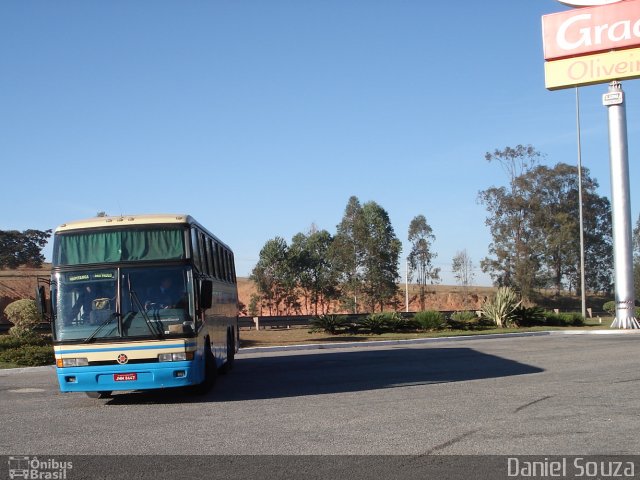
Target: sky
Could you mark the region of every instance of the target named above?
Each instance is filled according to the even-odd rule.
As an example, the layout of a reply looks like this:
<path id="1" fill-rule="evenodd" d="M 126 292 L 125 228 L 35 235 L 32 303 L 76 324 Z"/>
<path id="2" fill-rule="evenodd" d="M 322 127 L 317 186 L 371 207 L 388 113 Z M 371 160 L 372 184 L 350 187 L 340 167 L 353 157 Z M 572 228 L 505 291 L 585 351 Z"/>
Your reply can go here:
<path id="1" fill-rule="evenodd" d="M 484 161 L 485 152 L 528 143 L 545 155 L 543 164 L 577 163 L 575 90 L 546 91 L 540 16 L 568 9 L 554 0 L 468 0 L 435 2 L 422 0 L 116 0 L 0 1 L 0 230 L 48 229 L 104 211 L 111 215 L 146 213 L 189 213 L 234 249 L 238 276 L 249 276 L 266 241 L 279 235 L 287 240 L 315 225 L 334 234 L 350 196 L 380 204 L 388 212 L 396 234 L 403 242 L 401 273 L 408 250 L 407 230 L 413 217 L 424 214 L 436 237 L 433 247 L 444 284 L 454 284 L 450 260 L 465 248 L 475 265 L 475 285 L 490 285 L 490 278 L 478 268 L 491 240 L 484 207 L 477 202 L 478 191 L 508 182 L 499 165 Z M 582 162 L 600 185 L 599 194 L 610 197 L 607 112 L 601 100 L 606 84 L 580 88 Z M 640 212 L 640 196 L 633 191 L 640 178 L 636 161 L 640 147 L 640 80 L 623 81 L 627 102 L 633 222 Z"/>

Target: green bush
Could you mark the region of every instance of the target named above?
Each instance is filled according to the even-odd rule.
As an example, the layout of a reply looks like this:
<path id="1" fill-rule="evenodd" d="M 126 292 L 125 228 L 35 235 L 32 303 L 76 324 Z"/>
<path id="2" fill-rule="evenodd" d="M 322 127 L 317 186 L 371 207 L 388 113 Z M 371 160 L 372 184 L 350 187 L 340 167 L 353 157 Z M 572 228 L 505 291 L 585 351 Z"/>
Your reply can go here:
<path id="1" fill-rule="evenodd" d="M 392 328 L 389 315 L 385 313 L 379 313 L 377 314 L 371 314 L 362 319 L 357 322 L 358 331 L 361 333 L 369 332 L 375 334 L 379 334 L 392 331 Z"/>
<path id="2" fill-rule="evenodd" d="M 485 302 L 482 308 L 482 316 L 493 322 L 496 326 L 502 328 L 507 327 L 514 321 L 514 311 L 519 307 L 521 303 L 516 292 L 512 289 L 508 287 L 500 287 L 497 291 L 493 299 Z"/>
<path id="3" fill-rule="evenodd" d="M 4 362 L 11 363 L 22 366 L 32 366 L 51 365 L 55 361 L 53 348 L 49 345 L 25 345 L 21 347 L 4 349 L 0 351 L 0 362 Z"/>
<path id="4" fill-rule="evenodd" d="M 614 316 L 616 312 L 616 302 L 614 301 L 607 301 L 609 302 L 604 303 L 603 307 L 602 307 L 604 311 L 608 313 L 610 315 Z"/>
<path id="5" fill-rule="evenodd" d="M 343 333 L 347 329 L 347 325 L 345 320 L 335 315 L 321 315 L 313 318 L 310 322 L 311 329 L 309 330 L 311 333 L 316 332 L 325 332 L 333 335 Z"/>
<path id="6" fill-rule="evenodd" d="M 521 305 L 515 309 L 513 313 L 514 315 L 513 322 L 519 327 L 541 326 L 546 324 L 546 319 L 545 312 L 542 308 L 534 306 L 535 307 L 525 307 Z"/>
<path id="7" fill-rule="evenodd" d="M 8 319 L 13 325 L 9 332 L 12 336 L 20 338 L 36 335 L 35 330 L 41 320 L 34 300 L 25 299 L 12 302 L 5 308 L 4 313 Z"/>
<path id="8" fill-rule="evenodd" d="M 0 338 L 0 351 L 11 349 L 18 348 L 29 345 L 34 346 L 39 346 L 52 345 L 51 337 L 38 335 L 37 336 L 17 337 L 10 335 L 2 335 Z"/>
<path id="9" fill-rule="evenodd" d="M 550 312 L 546 311 L 545 314 L 545 325 L 552 326 L 559 326 L 563 327 L 570 326 L 581 326 L 585 324 L 584 319 L 580 313 L 560 313 Z"/>
<path id="10" fill-rule="evenodd" d="M 397 312 L 385 312 L 381 315 L 385 315 L 385 321 L 388 327 L 389 331 L 396 332 L 406 331 L 413 330 L 417 330 L 419 327 L 413 319 L 409 319 L 405 318 Z"/>
<path id="11" fill-rule="evenodd" d="M 441 329 L 445 327 L 445 315 L 438 311 L 429 310 L 425 311 L 417 312 L 414 317 L 414 321 L 419 325 L 422 330 L 428 331 L 437 330 Z"/>
<path id="12" fill-rule="evenodd" d="M 457 330 L 472 330 L 476 328 L 478 323 L 478 319 L 477 315 L 473 312 L 467 311 L 461 311 L 459 312 L 454 312 L 447 321 L 447 325 L 452 329 Z"/>

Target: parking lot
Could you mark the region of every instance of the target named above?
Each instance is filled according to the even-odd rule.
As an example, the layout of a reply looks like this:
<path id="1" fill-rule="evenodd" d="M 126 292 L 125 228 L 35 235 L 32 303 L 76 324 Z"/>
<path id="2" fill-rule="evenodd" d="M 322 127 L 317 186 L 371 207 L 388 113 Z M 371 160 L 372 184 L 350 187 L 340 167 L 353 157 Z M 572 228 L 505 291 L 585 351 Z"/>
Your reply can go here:
<path id="1" fill-rule="evenodd" d="M 81 394 L 61 394 L 57 387 L 53 367 L 0 371 L 0 422 L 3 426 L 0 451 L 5 455 L 177 454 L 360 455 L 502 454 L 506 455 L 635 454 L 640 451 L 640 360 L 639 335 L 557 335 L 511 338 L 475 339 L 378 347 L 239 354 L 233 372 L 219 378 L 214 390 L 204 397 L 192 397 L 181 391 L 136 392 L 118 395 L 108 401 L 92 400 Z"/>

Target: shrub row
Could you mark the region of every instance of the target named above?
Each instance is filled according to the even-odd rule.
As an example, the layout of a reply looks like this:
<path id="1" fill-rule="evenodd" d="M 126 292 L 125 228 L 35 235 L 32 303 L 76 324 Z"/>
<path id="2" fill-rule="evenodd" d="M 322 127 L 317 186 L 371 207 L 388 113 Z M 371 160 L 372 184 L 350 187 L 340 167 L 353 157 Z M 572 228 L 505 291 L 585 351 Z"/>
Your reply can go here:
<path id="1" fill-rule="evenodd" d="M 356 321 L 348 320 L 346 318 L 334 315 L 324 315 L 313 318 L 310 323 L 310 332 L 325 332 L 331 334 L 378 334 L 390 332 L 433 331 L 448 329 L 465 330 L 485 329 L 494 327 L 491 323 L 479 318 L 472 312 L 455 312 L 449 319 L 440 311 L 424 311 L 416 313 L 412 318 L 405 318 L 396 312 L 388 312 L 372 314 L 362 317 Z"/>
<path id="2" fill-rule="evenodd" d="M 37 335 L 18 337 L 8 335 L 0 337 L 0 362 L 4 362 L 22 366 L 33 366 L 50 365 L 54 363 L 54 354 L 50 338 Z"/>
<path id="3" fill-rule="evenodd" d="M 557 313 L 544 310 L 538 307 L 524 307 L 520 306 L 514 312 L 514 323 L 519 327 L 544 326 L 580 326 L 584 325 L 584 319 L 580 313 Z"/>
<path id="4" fill-rule="evenodd" d="M 54 363 L 54 352 L 52 346 L 43 346 L 27 345 L 20 348 L 13 348 L 0 351 L 0 362 L 10 363 L 21 366 L 35 366 L 50 365 Z"/>
<path id="5" fill-rule="evenodd" d="M 325 332 L 331 334 L 378 334 L 392 332 L 455 330 L 482 330 L 496 327 L 495 323 L 486 318 L 478 317 L 474 312 L 468 311 L 456 312 L 447 318 L 441 311 L 424 311 L 416 313 L 412 318 L 405 318 L 396 312 L 388 312 L 371 314 L 354 321 L 335 315 L 324 315 L 312 318 L 310 332 Z M 557 313 L 546 311 L 538 307 L 518 307 L 514 312 L 513 323 L 519 327 L 544 326 L 584 326 L 584 320 L 580 313 Z"/>

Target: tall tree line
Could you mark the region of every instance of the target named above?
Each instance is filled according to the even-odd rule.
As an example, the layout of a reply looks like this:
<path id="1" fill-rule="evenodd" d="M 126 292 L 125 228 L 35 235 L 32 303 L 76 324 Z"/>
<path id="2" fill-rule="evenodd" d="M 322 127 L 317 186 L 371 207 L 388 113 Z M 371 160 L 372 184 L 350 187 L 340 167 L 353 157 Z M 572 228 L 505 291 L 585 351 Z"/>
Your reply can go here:
<path id="1" fill-rule="evenodd" d="M 261 306 L 270 314 L 296 314 L 303 310 L 317 314 L 328 313 L 332 306 L 339 303 L 342 309 L 355 312 L 383 310 L 385 306 L 395 301 L 397 296 L 398 266 L 402 245 L 395 234 L 387 211 L 374 201 L 362 203 L 353 195 L 348 202 L 341 222 L 337 225 L 335 235 L 312 227 L 309 232 L 295 234 L 290 244 L 280 237 L 267 241 L 260 253 L 258 261 L 251 274 L 260 295 Z"/>

